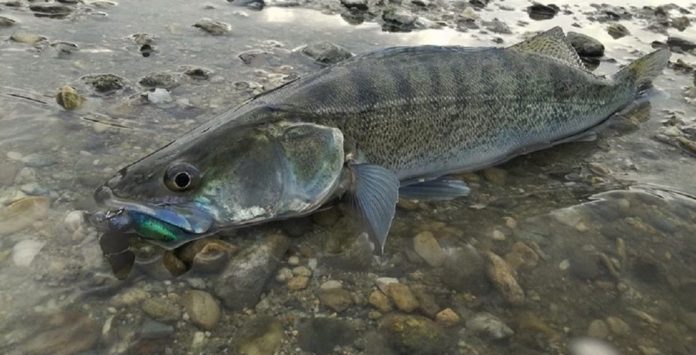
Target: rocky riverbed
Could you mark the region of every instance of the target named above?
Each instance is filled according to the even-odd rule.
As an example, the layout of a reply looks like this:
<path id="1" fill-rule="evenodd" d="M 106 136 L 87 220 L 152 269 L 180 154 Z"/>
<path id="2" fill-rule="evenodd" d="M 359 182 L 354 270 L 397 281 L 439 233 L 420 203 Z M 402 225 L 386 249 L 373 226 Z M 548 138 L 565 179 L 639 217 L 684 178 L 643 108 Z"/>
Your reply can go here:
<path id="1" fill-rule="evenodd" d="M 623 354 L 696 354 L 696 278 L 692 275 L 696 264 L 696 155 L 695 4 L 634 0 L 599 5 L 590 1 L 543 3 L 516 1 L 235 0 L 200 3 L 175 0 L 134 1 L 1 1 L 0 5 L 0 283 L 0 352 L 10 354 L 210 354 L 569 354 L 597 354 L 596 346 Z M 569 144 L 516 159 L 499 167 L 462 175 L 474 191 L 470 197 L 448 202 L 400 201 L 385 255 L 379 255 L 342 206 L 306 218 L 270 224 L 194 242 L 170 253 L 133 238 L 99 234 L 83 220 L 83 212 L 93 208 L 92 191 L 117 169 L 247 98 L 359 53 L 391 46 L 425 44 L 505 47 L 555 25 L 562 26 L 587 66 L 599 75 L 608 74 L 653 48 L 667 46 L 673 51 L 670 67 L 655 83 L 656 92 L 600 135 L 598 141 Z"/>

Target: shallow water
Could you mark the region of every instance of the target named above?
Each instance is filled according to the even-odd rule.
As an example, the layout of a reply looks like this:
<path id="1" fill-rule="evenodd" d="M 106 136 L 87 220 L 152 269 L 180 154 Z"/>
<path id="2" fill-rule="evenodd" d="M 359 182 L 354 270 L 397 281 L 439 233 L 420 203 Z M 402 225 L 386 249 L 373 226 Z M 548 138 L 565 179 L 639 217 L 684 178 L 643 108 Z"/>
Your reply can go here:
<path id="1" fill-rule="evenodd" d="M 692 275 L 696 262 L 696 159 L 673 140 L 696 122 L 696 107 L 685 100 L 684 89 L 693 85 L 693 74 L 669 69 L 656 81 L 649 107 L 635 110 L 593 142 L 568 144 L 516 159 L 496 169 L 463 176 L 473 188 L 472 196 L 450 202 L 401 201 L 384 257 L 372 257 L 369 248 L 341 211 L 334 209 L 306 219 L 245 230 L 221 239 L 241 250 L 229 263 L 210 262 L 174 278 L 162 265 L 162 252 L 135 244 L 136 264 L 125 280 L 117 279 L 101 248 L 97 231 L 82 222 L 78 211 L 93 209 L 92 191 L 118 169 L 252 95 L 322 67 L 299 51 L 306 44 L 325 39 L 356 53 L 397 45 L 448 44 L 471 46 L 508 45 L 520 41 L 526 33 L 556 26 L 590 35 L 604 44 L 607 50 L 596 74 L 609 74 L 651 48 L 651 41 L 666 41 L 667 35 L 647 28 L 655 18 L 638 16 L 643 6 L 662 5 L 661 1 L 618 1 L 635 16 L 620 21 L 632 34 L 615 41 L 605 30 L 610 23 L 587 19 L 598 11 L 587 0 L 559 7 L 572 11 L 542 22 L 530 19 L 523 1 L 492 2 L 477 11 L 478 23 L 498 18 L 512 28 L 511 34 L 496 34 L 484 29 L 456 29 L 455 19 L 467 2 L 434 2 L 424 8 L 405 2 L 403 6 L 425 19 L 444 22 L 442 28 L 418 29 L 404 33 L 382 32 L 379 15 L 357 25 L 346 22 L 346 10 L 337 2 L 301 2 L 295 7 L 268 6 L 259 12 L 220 1 L 204 4 L 169 0 L 141 1 L 79 3 L 65 19 L 36 17 L 24 2 L 21 7 L 0 6 L 0 14 L 18 21 L 13 27 L 0 27 L 0 279 L 0 350 L 4 353 L 105 353 L 388 354 L 392 353 L 515 354 L 567 353 L 571 342 L 589 335 L 604 339 L 622 354 L 691 354 L 696 352 L 696 278 Z M 152 72 L 167 72 L 175 79 L 168 102 L 152 103 L 139 80 Z M 108 72 L 124 79 L 123 87 L 111 93 L 97 93 L 81 77 Z M 80 109 L 68 112 L 55 102 L 55 93 L 65 85 L 72 85 L 88 99 Z M 206 17 L 231 24 L 231 32 L 215 37 L 191 25 Z M 524 294 L 522 302 L 494 285 L 501 273 L 514 278 Z M 47 36 L 49 40 L 30 45 L 8 40 L 17 31 Z M 249 288 L 229 274 L 254 264 Z M 205 80 L 184 74 L 190 65 L 213 71 Z M 488 324 L 501 332 L 477 331 L 483 313 L 498 319 Z M 154 36 L 148 52 L 131 36 L 137 32 Z M 682 32 L 668 27 L 667 34 L 696 40 L 695 25 Z M 671 60 L 695 63 L 694 54 L 674 54 Z M 59 40 L 77 44 L 79 50 L 65 54 Z M 246 64 L 238 56 L 249 50 L 260 52 Z M 386 286 L 384 277 L 396 278 L 407 288 Z M 191 290 L 202 290 L 214 296 L 193 296 Z M 267 251 L 281 249 L 276 261 Z M 381 6 L 370 3 L 371 11 L 380 12 Z M 501 270 L 495 254 L 506 260 Z M 679 4 L 693 12 L 694 4 Z"/>

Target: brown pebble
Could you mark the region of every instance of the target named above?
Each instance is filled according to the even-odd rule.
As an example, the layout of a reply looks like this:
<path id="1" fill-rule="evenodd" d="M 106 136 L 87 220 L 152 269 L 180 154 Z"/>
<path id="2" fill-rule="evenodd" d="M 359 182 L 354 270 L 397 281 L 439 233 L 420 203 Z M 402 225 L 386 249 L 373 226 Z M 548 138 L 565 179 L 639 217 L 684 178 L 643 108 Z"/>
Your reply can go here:
<path id="1" fill-rule="evenodd" d="M 369 297 L 369 303 L 383 313 L 387 313 L 391 311 L 392 307 L 391 303 L 388 298 L 385 294 L 378 290 L 374 290 Z"/>
<path id="2" fill-rule="evenodd" d="M 508 303 L 515 305 L 523 304 L 525 297 L 524 292 L 518 283 L 515 277 L 515 271 L 499 256 L 489 251 L 486 254 L 489 260 L 487 271 L 489 278 L 503 296 Z"/>
<path id="3" fill-rule="evenodd" d="M 389 284 L 387 288 L 388 294 L 398 309 L 404 312 L 408 313 L 412 312 L 419 307 L 419 303 L 415 296 L 411 290 L 408 286 L 400 283 L 393 283 Z"/>
<path id="4" fill-rule="evenodd" d="M 295 276 L 288 281 L 287 285 L 290 290 L 295 291 L 306 289 L 309 283 L 309 277 L 303 276 Z"/>
<path id="5" fill-rule="evenodd" d="M 353 304 L 353 299 L 350 293 L 344 289 L 341 288 L 337 289 L 320 290 L 319 294 L 319 298 L 322 304 L 336 312 L 341 312 L 345 310 Z"/>
<path id="6" fill-rule="evenodd" d="M 436 314 L 435 318 L 437 323 L 441 325 L 446 327 L 450 327 L 454 326 L 460 322 L 460 317 L 450 308 L 446 308 Z"/>
<path id="7" fill-rule="evenodd" d="M 539 257 L 534 250 L 522 242 L 516 242 L 512 247 L 511 251 L 505 255 L 505 260 L 512 269 L 517 270 L 521 267 L 527 269 L 532 269 L 538 265 Z"/>

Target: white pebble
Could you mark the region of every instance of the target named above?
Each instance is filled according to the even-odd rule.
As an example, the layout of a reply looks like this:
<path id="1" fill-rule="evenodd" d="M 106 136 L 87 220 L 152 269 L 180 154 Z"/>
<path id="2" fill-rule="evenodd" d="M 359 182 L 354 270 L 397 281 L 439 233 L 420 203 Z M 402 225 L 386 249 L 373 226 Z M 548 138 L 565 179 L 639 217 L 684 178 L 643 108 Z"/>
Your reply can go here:
<path id="1" fill-rule="evenodd" d="M 340 281 L 334 280 L 329 280 L 325 282 L 320 286 L 320 289 L 324 290 L 337 289 L 342 288 L 342 285 Z"/>
<path id="2" fill-rule="evenodd" d="M 300 261 L 299 257 L 295 256 L 291 256 L 290 258 L 289 256 L 288 263 L 290 265 L 295 266 L 299 265 Z"/>
<path id="3" fill-rule="evenodd" d="M 18 161 L 22 159 L 23 157 L 23 155 L 21 153 L 13 151 L 9 151 L 11 152 L 7 152 L 6 156 L 11 160 L 15 160 Z"/>
<path id="4" fill-rule="evenodd" d="M 12 255 L 13 262 L 18 266 L 24 267 L 28 267 L 45 244 L 46 243 L 38 241 L 32 240 L 24 240 L 14 245 Z"/>
<path id="5" fill-rule="evenodd" d="M 166 103 L 172 102 L 173 100 L 168 90 L 160 88 L 156 88 L 153 92 L 148 92 L 147 97 L 149 101 L 155 104 Z"/>
<path id="6" fill-rule="evenodd" d="M 84 221 L 84 211 L 78 210 L 73 210 L 67 214 L 64 221 L 67 228 L 71 231 L 75 231 L 81 227 Z"/>
<path id="7" fill-rule="evenodd" d="M 564 259 L 559 265 L 559 269 L 564 271 L 568 269 L 570 266 L 570 261 L 568 259 Z"/>

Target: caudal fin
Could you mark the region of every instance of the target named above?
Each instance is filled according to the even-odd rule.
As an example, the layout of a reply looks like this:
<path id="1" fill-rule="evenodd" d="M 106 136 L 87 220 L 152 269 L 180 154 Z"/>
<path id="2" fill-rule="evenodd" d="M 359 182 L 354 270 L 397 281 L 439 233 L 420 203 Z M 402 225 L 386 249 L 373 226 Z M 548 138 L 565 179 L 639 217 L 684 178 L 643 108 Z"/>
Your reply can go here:
<path id="1" fill-rule="evenodd" d="M 638 59 L 622 69 L 613 76 L 614 80 L 618 82 L 628 81 L 633 83 L 637 93 L 641 93 L 652 86 L 652 82 L 662 71 L 667 65 L 671 54 L 668 49 L 660 49 Z"/>

